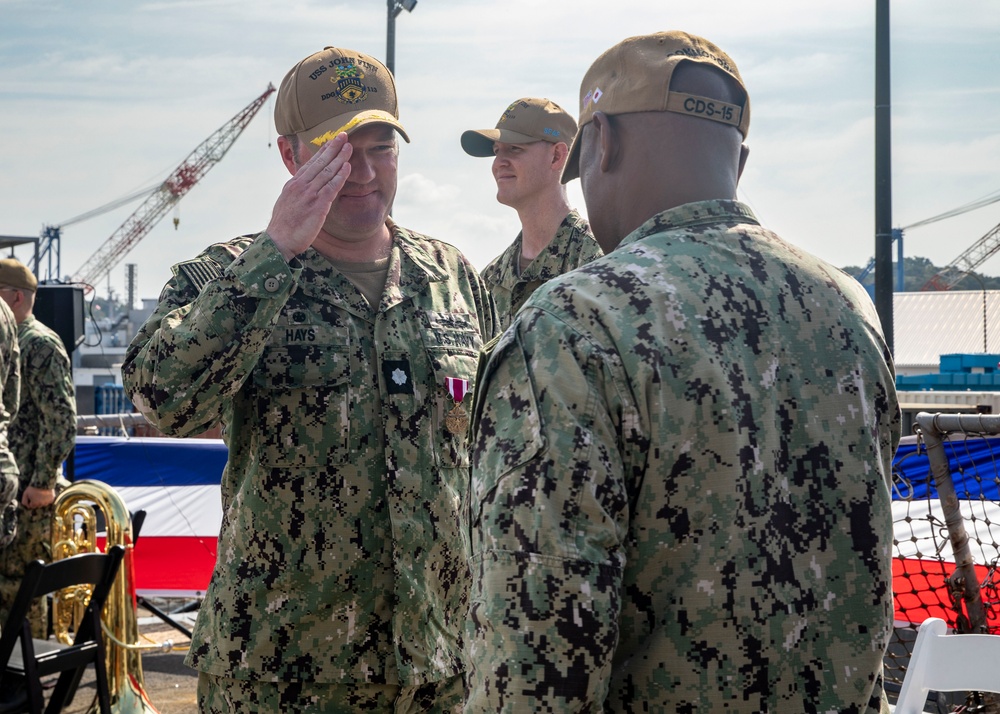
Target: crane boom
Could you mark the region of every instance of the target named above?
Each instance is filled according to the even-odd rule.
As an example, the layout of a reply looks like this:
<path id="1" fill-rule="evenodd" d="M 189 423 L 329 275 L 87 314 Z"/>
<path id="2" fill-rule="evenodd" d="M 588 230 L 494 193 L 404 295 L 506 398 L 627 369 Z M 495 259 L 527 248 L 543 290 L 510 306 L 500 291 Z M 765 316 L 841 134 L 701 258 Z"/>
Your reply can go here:
<path id="1" fill-rule="evenodd" d="M 959 283 L 965 276 L 977 268 L 1000 249 L 1000 225 L 999 223 L 954 260 L 933 276 L 922 286 L 921 291 L 940 290 L 949 290 Z"/>
<path id="2" fill-rule="evenodd" d="M 108 273 L 153 227 L 226 153 L 263 105 L 265 101 L 276 89 L 269 83 L 267 90 L 239 112 L 191 152 L 171 174 L 104 243 L 80 268 L 73 277 L 73 281 L 90 285 Z"/>

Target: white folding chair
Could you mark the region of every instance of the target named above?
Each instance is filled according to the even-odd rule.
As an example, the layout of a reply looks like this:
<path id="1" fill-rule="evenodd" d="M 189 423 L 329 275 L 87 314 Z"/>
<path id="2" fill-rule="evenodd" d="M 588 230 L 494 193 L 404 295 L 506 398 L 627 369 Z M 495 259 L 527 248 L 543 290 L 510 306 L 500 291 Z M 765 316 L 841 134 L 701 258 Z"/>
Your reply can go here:
<path id="1" fill-rule="evenodd" d="M 919 714 L 923 711 L 929 691 L 947 692 L 960 691 L 980 691 L 1000 693 L 1000 636 L 984 634 L 947 634 L 947 626 L 944 620 L 937 618 L 928 618 L 920 626 L 895 708 L 895 714 Z"/>

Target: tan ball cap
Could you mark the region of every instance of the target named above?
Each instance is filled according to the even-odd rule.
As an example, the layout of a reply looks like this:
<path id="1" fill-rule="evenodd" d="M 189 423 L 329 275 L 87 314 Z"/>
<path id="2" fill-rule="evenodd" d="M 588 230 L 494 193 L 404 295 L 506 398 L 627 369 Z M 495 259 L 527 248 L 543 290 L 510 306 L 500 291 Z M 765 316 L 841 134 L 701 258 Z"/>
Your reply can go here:
<path id="1" fill-rule="evenodd" d="M 5 287 L 11 287 L 32 292 L 36 292 L 38 282 L 36 277 L 27 266 L 15 259 L 11 258 L 0 259 L 0 286 Z"/>
<path id="2" fill-rule="evenodd" d="M 327 47 L 299 62 L 286 74 L 278 90 L 275 111 L 275 127 L 280 136 L 296 135 L 315 150 L 341 132 L 351 133 L 360 127 L 372 123 L 391 124 L 408 143 L 409 139 L 398 119 L 398 107 L 394 78 L 385 66 L 376 58 L 353 50 Z"/>
<path id="3" fill-rule="evenodd" d="M 461 137 L 462 148 L 471 156 L 481 157 L 494 156 L 493 144 L 498 141 L 506 143 L 532 143 L 538 141 L 572 144 L 577 128 L 576 123 L 572 116 L 555 103 L 545 98 L 521 98 L 512 103 L 504 112 L 498 121 L 495 129 L 473 130 L 465 131 Z"/>
<path id="4" fill-rule="evenodd" d="M 598 57 L 587 72 L 581 84 L 579 128 L 562 176 L 563 184 L 579 176 L 579 146 L 584 127 L 597 111 L 612 115 L 640 112 L 654 112 L 671 111 L 735 126 L 745 138 L 748 132 L 750 113 L 749 95 L 735 64 L 729 56 L 714 44 L 703 38 L 678 31 L 667 31 L 649 35 L 627 38 Z M 743 91 L 744 99 L 742 105 L 730 104 L 719 100 L 669 91 L 673 72 L 683 62 L 696 62 L 714 66 L 734 79 Z"/>

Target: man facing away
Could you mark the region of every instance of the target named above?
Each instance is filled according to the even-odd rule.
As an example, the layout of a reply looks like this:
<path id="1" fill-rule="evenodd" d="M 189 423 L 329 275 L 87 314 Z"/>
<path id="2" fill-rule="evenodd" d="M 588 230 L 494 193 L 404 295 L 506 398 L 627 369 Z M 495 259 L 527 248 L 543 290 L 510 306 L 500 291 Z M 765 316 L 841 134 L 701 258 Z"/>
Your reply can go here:
<path id="1" fill-rule="evenodd" d="M 230 454 L 222 482 L 223 514 L 217 564 L 196 624 L 188 662 L 199 670 L 199 706 L 203 712 L 454 711 L 463 699 L 461 640 L 469 583 L 458 525 L 460 496 L 468 485 L 467 402 L 481 345 L 493 337 L 495 316 L 488 292 L 472 265 L 453 247 L 397 225 L 389 216 L 397 185 L 397 134 L 409 140 L 399 120 L 394 79 L 380 61 L 358 51 L 329 47 L 302 60 L 289 71 L 278 89 L 275 116 L 280 156 L 290 174 L 264 232 L 211 246 L 194 260 L 176 265 L 156 310 L 128 348 L 123 368 L 124 383 L 138 410 L 165 433 L 185 437 L 221 420 Z"/>
<path id="2" fill-rule="evenodd" d="M 18 530 L 15 540 L 0 552 L 0 622 L 5 619 L 19 587 L 27 565 L 35 560 L 51 561 L 51 527 L 57 486 L 62 481 L 62 464 L 74 449 L 76 430 L 76 406 L 70 359 L 62 340 L 56 332 L 37 319 L 33 313 L 37 289 L 37 278 L 26 265 L 13 258 L 0 259 L 0 299 L 10 307 L 18 326 L 18 342 L 20 350 L 21 398 L 17 414 L 11 423 L 8 437 L 19 471 L 19 497 Z M 47 603 L 43 597 L 34 602 L 29 615 L 33 636 L 45 639 L 48 631 Z"/>
<path id="3" fill-rule="evenodd" d="M 586 221 L 570 206 L 565 188 L 560 179 L 577 128 L 575 120 L 557 104 L 545 98 L 523 98 L 515 101 L 505 110 L 494 129 L 469 130 L 462 133 L 461 144 L 466 153 L 478 157 L 494 156 L 492 170 L 497 186 L 497 201 L 517 210 L 522 228 L 514 242 L 481 272 L 496 303 L 501 329 L 505 329 L 531 292 L 546 281 L 603 255 Z"/>
<path id="4" fill-rule="evenodd" d="M 885 707 L 881 660 L 892 628 L 890 474 L 901 426 L 891 361 L 872 302 L 854 279 L 767 231 L 735 196 L 744 161 L 750 104 L 734 61 L 708 40 L 675 31 L 625 39 L 600 56 L 585 75 L 580 92 L 580 126 L 563 179 L 580 176 L 591 224 L 606 256 L 549 282 L 533 294 L 492 352 L 478 388 L 473 417 L 474 450 L 470 518 L 473 578 L 468 711 L 876 712 Z"/>

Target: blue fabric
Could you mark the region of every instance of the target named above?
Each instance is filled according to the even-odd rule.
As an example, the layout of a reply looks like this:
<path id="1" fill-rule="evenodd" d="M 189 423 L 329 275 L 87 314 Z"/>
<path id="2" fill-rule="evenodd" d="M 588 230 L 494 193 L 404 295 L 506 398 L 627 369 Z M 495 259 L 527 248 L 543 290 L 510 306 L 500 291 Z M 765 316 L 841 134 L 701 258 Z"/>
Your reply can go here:
<path id="1" fill-rule="evenodd" d="M 943 447 L 949 460 L 958 499 L 971 499 L 1000 500 L 997 475 L 1000 465 L 997 460 L 1000 453 L 1000 437 L 976 438 L 964 439 L 958 436 L 954 441 L 944 442 Z M 922 444 L 918 453 L 916 440 L 907 439 L 905 443 L 901 443 L 894 458 L 894 471 L 902 476 L 903 482 L 894 482 L 893 500 L 937 498 L 937 493 L 929 478 L 930 466 L 926 451 Z"/>
<path id="2" fill-rule="evenodd" d="M 218 485 L 227 459 L 227 448 L 222 440 L 213 439 L 141 438 L 126 439 L 121 437 L 77 436 L 73 480 L 95 479 L 116 487 Z"/>

